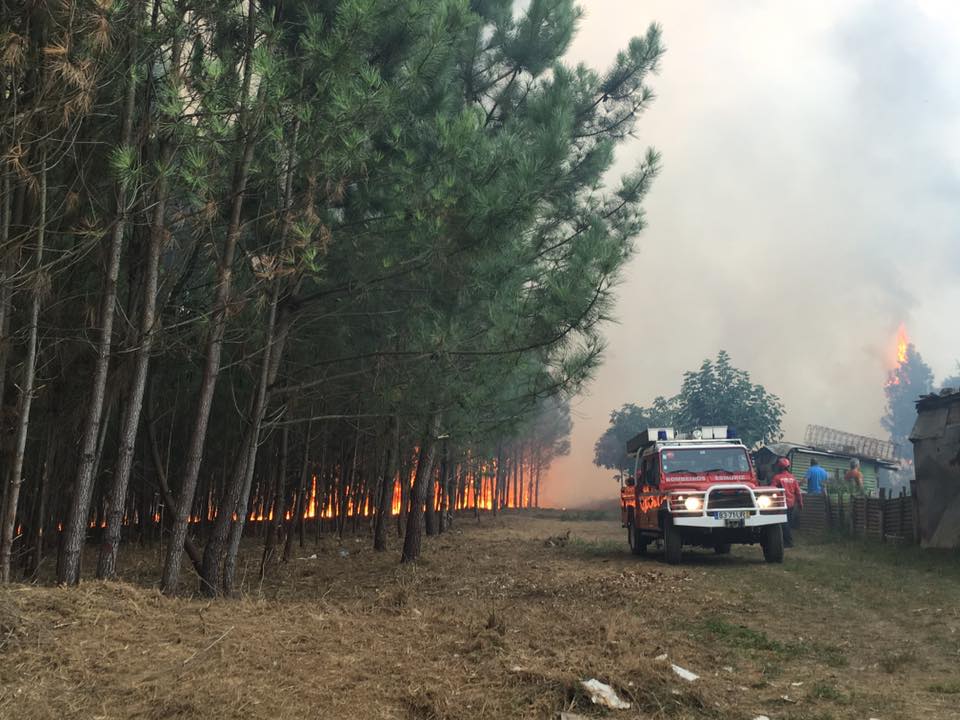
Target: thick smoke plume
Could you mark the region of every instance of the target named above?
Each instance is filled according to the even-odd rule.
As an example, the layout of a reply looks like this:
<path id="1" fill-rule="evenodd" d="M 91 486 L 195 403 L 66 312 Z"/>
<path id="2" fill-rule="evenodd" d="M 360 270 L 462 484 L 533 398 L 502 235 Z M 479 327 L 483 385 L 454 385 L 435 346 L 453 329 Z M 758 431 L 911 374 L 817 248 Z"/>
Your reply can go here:
<path id="1" fill-rule="evenodd" d="M 633 154 L 619 158 L 626 170 L 648 144 L 662 151 L 664 167 L 647 204 L 649 226 L 621 287 L 617 325 L 608 328 L 609 352 L 589 395 L 575 402 L 572 455 L 553 467 L 547 500 L 563 506 L 616 495 L 610 473 L 591 466 L 593 443 L 605 428 L 608 413 L 626 402 L 648 403 L 656 396 L 676 393 L 682 373 L 726 348 L 734 363 L 785 400 L 785 436 L 800 439 L 808 422 L 883 437 L 884 384 L 894 360 L 896 330 L 903 321 L 938 379 L 953 372 L 958 354 L 952 310 L 960 305 L 960 204 L 960 145 L 955 141 L 960 113 L 960 7 L 944 2 L 699 3 L 590 1 L 570 60 L 606 66 L 614 50 L 653 21 L 662 23 L 668 51 L 655 86 L 659 98 L 642 121 Z"/>

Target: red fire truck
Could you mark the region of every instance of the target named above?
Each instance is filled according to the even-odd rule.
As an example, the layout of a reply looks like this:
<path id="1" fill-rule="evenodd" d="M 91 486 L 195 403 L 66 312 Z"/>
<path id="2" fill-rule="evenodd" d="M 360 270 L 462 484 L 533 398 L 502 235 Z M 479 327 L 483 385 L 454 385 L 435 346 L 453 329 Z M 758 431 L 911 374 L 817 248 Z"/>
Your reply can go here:
<path id="1" fill-rule="evenodd" d="M 786 522 L 786 500 L 780 488 L 759 486 L 756 472 L 748 451 L 732 429 L 720 426 L 701 428 L 682 435 L 669 428 L 648 428 L 627 442 L 627 452 L 634 460 L 634 473 L 621 479 L 621 517 L 633 554 L 645 554 L 650 543 L 662 543 L 666 562 L 679 564 L 683 545 L 712 548 L 719 554 L 730 553 L 731 544 L 761 544 L 766 562 L 783 562 L 783 542 L 781 524 Z"/>

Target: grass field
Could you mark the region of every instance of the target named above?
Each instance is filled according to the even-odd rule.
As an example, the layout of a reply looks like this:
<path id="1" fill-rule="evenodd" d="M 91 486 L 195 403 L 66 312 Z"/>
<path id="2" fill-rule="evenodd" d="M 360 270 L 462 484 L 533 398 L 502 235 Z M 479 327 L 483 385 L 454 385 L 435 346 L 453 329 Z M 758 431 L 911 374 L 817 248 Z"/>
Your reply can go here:
<path id="1" fill-rule="evenodd" d="M 250 545 L 243 597 L 233 600 L 169 599 L 143 584 L 85 582 L 78 588 L 15 586 L 0 589 L 0 718 L 401 718 L 405 719 L 556 718 L 561 710 L 615 718 L 717 718 L 934 720 L 958 717 L 960 704 L 960 562 L 955 555 L 933 555 L 916 549 L 804 538 L 780 566 L 763 564 L 760 548 L 736 547 L 729 557 L 691 550 L 678 568 L 630 555 L 619 523 L 598 517 L 544 513 L 540 516 L 458 521 L 453 532 L 428 540 L 423 560 L 416 568 L 397 565 L 397 553 L 374 554 L 366 538 L 307 545 L 290 564 L 276 567 L 264 583 L 253 580 L 260 552 Z M 591 677 L 613 685 L 632 708 L 613 712 L 591 705 L 578 683 Z M 127 577 L 156 577 L 157 557 L 145 550 L 124 569 Z M 690 683 L 671 672 L 672 662 L 701 676 Z"/>

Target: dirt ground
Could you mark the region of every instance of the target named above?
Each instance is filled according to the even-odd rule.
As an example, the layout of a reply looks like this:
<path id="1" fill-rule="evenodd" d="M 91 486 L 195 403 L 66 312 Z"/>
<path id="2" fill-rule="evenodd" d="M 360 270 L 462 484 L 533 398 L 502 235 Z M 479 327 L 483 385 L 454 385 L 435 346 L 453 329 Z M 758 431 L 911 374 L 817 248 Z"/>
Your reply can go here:
<path id="1" fill-rule="evenodd" d="M 243 598 L 233 600 L 168 599 L 146 585 L 87 581 L 72 589 L 22 585 L 0 588 L 0 718 L 332 718 L 434 720 L 469 718 L 556 718 L 560 711 L 617 718 L 754 718 L 763 714 L 774 720 L 958 718 L 960 701 L 960 563 L 955 555 L 930 555 L 915 549 L 803 538 L 782 565 L 764 565 L 759 547 L 735 547 L 730 557 L 690 550 L 679 567 L 630 555 L 619 522 L 545 513 L 538 517 L 459 519 L 453 532 L 427 540 L 423 560 L 415 567 L 399 566 L 396 553 L 374 554 L 366 537 L 307 544 L 288 565 L 276 567 L 264 583 L 254 582 L 259 549 L 249 546 Z M 610 712 L 591 704 L 578 682 L 592 678 L 611 684 L 632 708 Z M 126 554 L 125 577 L 158 576 L 157 550 Z M 671 670 L 671 662 L 701 676 L 697 681 L 684 681 Z"/>

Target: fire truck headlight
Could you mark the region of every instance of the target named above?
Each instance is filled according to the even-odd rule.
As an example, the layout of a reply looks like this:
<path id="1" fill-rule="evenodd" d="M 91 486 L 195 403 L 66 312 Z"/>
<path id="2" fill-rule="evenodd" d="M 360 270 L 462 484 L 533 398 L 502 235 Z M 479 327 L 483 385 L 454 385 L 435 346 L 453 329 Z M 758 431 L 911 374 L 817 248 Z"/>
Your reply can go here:
<path id="1" fill-rule="evenodd" d="M 693 496 L 689 496 L 684 502 L 684 505 L 687 510 L 692 512 L 701 510 L 703 505 L 701 498 Z"/>
<path id="2" fill-rule="evenodd" d="M 757 496 L 757 506 L 761 509 L 766 509 L 770 508 L 773 502 L 771 496 L 765 494 Z"/>

